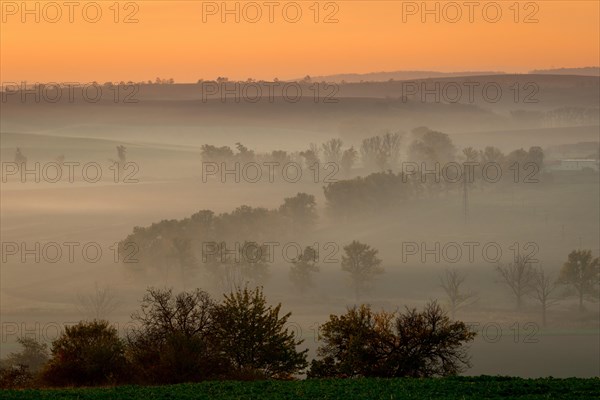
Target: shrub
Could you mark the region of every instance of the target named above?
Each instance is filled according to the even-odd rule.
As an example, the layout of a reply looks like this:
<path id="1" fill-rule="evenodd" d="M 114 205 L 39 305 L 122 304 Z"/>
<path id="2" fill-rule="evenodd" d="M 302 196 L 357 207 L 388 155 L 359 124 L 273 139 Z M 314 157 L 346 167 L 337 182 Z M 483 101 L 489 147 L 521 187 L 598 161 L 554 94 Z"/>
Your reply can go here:
<path id="1" fill-rule="evenodd" d="M 232 366 L 234 375 L 230 378 L 241 379 L 272 378 L 279 379 L 288 378 L 307 367 L 306 355 L 308 350 L 298 352 L 295 347 L 301 344 L 303 340 L 296 341 L 293 334 L 285 326 L 291 313 L 280 316 L 281 303 L 275 307 L 267 306 L 266 300 L 261 289 L 250 290 L 246 287 L 226 295 L 224 301 L 215 308 L 215 324 L 217 339 L 219 341 L 222 353 Z"/>
<path id="2" fill-rule="evenodd" d="M 10 353 L 5 360 L 2 360 L 3 367 L 14 368 L 20 366 L 25 366 L 32 374 L 36 374 L 41 371 L 43 367 L 48 361 L 48 353 L 47 344 L 39 342 L 33 338 L 24 336 L 17 339 L 17 341 L 24 349 L 18 353 Z"/>
<path id="3" fill-rule="evenodd" d="M 34 376 L 26 365 L 8 365 L 0 368 L 0 389 L 8 389 L 27 388 L 33 386 L 34 380 Z"/>
<path id="4" fill-rule="evenodd" d="M 52 343 L 52 356 L 43 373 L 44 380 L 50 385 L 63 386 L 69 385 L 80 386 L 88 386 L 112 384 L 123 382 L 126 378 L 127 367 L 124 352 L 124 344 L 118 336 L 117 330 L 109 325 L 108 321 L 98 320 L 89 322 L 83 321 L 73 326 L 66 328 L 59 338 Z"/>
<path id="5" fill-rule="evenodd" d="M 339 316 L 331 315 L 329 320 L 322 328 L 321 333 L 325 343 L 317 350 L 321 359 L 313 360 L 308 377 L 419 377 L 455 375 L 469 365 L 469 359 L 462 345 L 474 339 L 475 333 L 470 331 L 463 322 L 451 321 L 437 303 L 428 303 L 423 312 L 418 312 L 414 309 L 408 309 L 403 313 L 374 312 L 366 305 L 349 309 L 345 315 Z"/>
<path id="6" fill-rule="evenodd" d="M 38 375 L 48 360 L 48 353 L 47 344 L 39 342 L 33 338 L 24 336 L 17 339 L 17 342 L 24 348 L 20 353 L 10 353 L 5 359 L 0 361 L 0 388 L 8 389 L 11 388 L 23 388 L 35 386 L 38 382 Z"/>

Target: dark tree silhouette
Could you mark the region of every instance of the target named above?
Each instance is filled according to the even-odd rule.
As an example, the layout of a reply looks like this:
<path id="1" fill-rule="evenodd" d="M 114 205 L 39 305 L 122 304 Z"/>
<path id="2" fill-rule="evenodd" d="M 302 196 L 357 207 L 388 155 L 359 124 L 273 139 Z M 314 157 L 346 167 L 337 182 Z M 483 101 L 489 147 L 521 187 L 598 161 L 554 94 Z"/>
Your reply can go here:
<path id="1" fill-rule="evenodd" d="M 197 289 L 174 295 L 171 289 L 149 288 L 142 301 L 140 310 L 131 315 L 136 326 L 127 335 L 127 353 L 132 362 L 138 379 L 145 383 L 175 383 L 191 381 L 198 381 L 226 374 L 227 364 L 220 355 L 214 333 L 213 314 L 216 304 L 207 293 Z"/>
<path id="2" fill-rule="evenodd" d="M 427 304 L 422 313 L 413 308 L 401 313 L 373 312 L 369 306 L 352 307 L 342 316 L 331 315 L 329 320 L 321 328 L 320 332 L 324 343 L 316 350 L 319 358 L 312 361 L 309 377 L 419 377 L 455 375 L 470 365 L 464 344 L 473 340 L 475 335 L 463 322 L 451 321 L 436 302 Z"/>
<path id="3" fill-rule="evenodd" d="M 44 378 L 49 384 L 62 386 L 66 385 L 87 386 L 112 384 L 124 381 L 128 373 L 127 362 L 125 356 L 125 345 L 119 337 L 116 329 L 110 326 L 108 321 L 96 321 L 89 322 L 83 321 L 73 326 L 68 326 L 58 339 L 53 342 L 51 350 L 52 356 L 44 371 Z"/>
<path id="4" fill-rule="evenodd" d="M 309 350 L 297 351 L 295 347 L 301 344 L 304 340 L 296 340 L 294 334 L 286 326 L 291 313 L 280 316 L 281 303 L 274 307 L 268 305 L 261 288 L 250 290 L 246 287 L 226 295 L 224 301 L 216 307 L 215 313 L 216 335 L 221 347 L 222 353 L 232 366 L 234 377 L 238 379 L 259 378 L 287 378 L 301 371 L 307 366 L 306 354 Z"/>

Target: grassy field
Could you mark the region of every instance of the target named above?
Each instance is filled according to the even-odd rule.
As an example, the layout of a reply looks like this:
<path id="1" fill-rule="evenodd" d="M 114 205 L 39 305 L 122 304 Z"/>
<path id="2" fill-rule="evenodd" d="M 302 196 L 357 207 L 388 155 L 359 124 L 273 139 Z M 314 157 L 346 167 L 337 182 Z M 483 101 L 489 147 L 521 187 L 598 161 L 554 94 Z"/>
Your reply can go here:
<path id="1" fill-rule="evenodd" d="M 434 399 L 542 399 L 598 399 L 600 395 L 600 379 L 579 379 L 575 378 L 563 379 L 546 378 L 540 379 L 526 379 L 506 377 L 462 377 L 438 379 L 366 379 L 289 381 L 221 382 L 209 382 L 156 387 L 124 386 L 112 388 L 94 388 L 0 391 L 0 399 L 30 399 L 34 400 L 53 399 L 91 399 L 95 400 L 108 399 L 208 399 L 212 400 L 229 399 L 340 399 L 347 400 L 358 399 L 371 400 L 378 399 L 392 400 L 413 399 L 417 400 Z"/>

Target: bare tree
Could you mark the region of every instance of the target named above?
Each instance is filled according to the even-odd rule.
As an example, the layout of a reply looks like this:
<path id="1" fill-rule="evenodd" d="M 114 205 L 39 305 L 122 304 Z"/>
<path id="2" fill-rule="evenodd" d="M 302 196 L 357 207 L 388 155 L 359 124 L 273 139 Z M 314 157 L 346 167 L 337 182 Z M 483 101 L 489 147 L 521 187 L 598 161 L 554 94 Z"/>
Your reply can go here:
<path id="1" fill-rule="evenodd" d="M 531 264 L 529 257 L 520 255 L 515 258 L 514 262 L 507 265 L 497 264 L 496 271 L 500 277 L 500 281 L 509 287 L 516 299 L 516 307 L 521 310 L 524 296 L 531 292 L 533 288 L 534 270 Z"/>
<path id="2" fill-rule="evenodd" d="M 322 145 L 323 153 L 325 162 L 331 162 L 339 164 L 342 156 L 342 147 L 343 143 L 342 140 L 333 138 L 323 144 Z"/>
<path id="3" fill-rule="evenodd" d="M 478 161 L 479 157 L 479 153 L 471 147 L 467 147 L 462 150 L 462 153 L 465 159 L 465 161 L 469 162 L 473 162 Z"/>
<path id="4" fill-rule="evenodd" d="M 361 156 L 364 166 L 370 169 L 374 169 L 383 170 L 393 168 L 397 163 L 399 156 L 402 136 L 398 133 L 393 134 L 389 132 L 381 136 L 376 136 L 364 139 L 361 144 L 360 150 Z"/>
<path id="5" fill-rule="evenodd" d="M 107 285 L 100 287 L 97 282 L 94 285 L 94 292 L 87 294 L 77 294 L 77 303 L 76 305 L 79 311 L 87 318 L 99 320 L 105 319 L 121 305 L 116 299 L 116 295 L 111 287 Z"/>
<path id="6" fill-rule="evenodd" d="M 391 168 L 395 167 L 398 161 L 400 153 L 401 144 L 402 136 L 398 133 L 392 133 L 394 134 L 388 132 L 382 136 L 381 146 L 382 146 L 381 150 L 386 161 L 386 167 Z"/>
<path id="7" fill-rule="evenodd" d="M 541 266 L 534 270 L 532 285 L 533 289 L 530 295 L 531 297 L 540 303 L 542 311 L 542 323 L 545 328 L 546 325 L 546 315 L 547 309 L 559 301 L 553 295 L 557 286 L 555 279 L 551 274 L 547 274 Z"/>
<path id="8" fill-rule="evenodd" d="M 386 164 L 384 159 L 383 161 L 380 151 L 381 145 L 381 139 L 378 135 L 370 138 L 363 139 L 360 149 L 361 158 L 364 166 L 369 169 L 382 169 L 382 165 Z"/>
<path id="9" fill-rule="evenodd" d="M 241 265 L 232 264 L 222 265 L 218 278 L 218 282 L 223 293 L 231 293 L 244 286 L 244 283 L 247 283 L 241 269 Z"/>
<path id="10" fill-rule="evenodd" d="M 446 269 L 443 274 L 440 275 L 441 286 L 446 293 L 450 307 L 451 317 L 453 320 L 455 317 L 455 313 L 461 308 L 475 301 L 476 299 L 476 293 L 472 291 L 464 292 L 461 287 L 467 276 L 455 269 Z"/>

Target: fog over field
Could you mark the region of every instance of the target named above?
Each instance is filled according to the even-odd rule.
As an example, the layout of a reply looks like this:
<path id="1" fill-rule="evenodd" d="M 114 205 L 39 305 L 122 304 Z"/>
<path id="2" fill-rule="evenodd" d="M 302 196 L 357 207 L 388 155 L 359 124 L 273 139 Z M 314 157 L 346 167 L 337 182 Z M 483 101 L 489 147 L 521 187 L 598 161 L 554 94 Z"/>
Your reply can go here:
<path id="1" fill-rule="evenodd" d="M 1 1 L 0 6 L 0 397 L 4 400 L 110 399 L 279 400 L 371 400 L 598 399 L 600 378 L 600 2 L 581 0 L 528 1 L 205 1 L 201 0 Z"/>
<path id="2" fill-rule="evenodd" d="M 205 81 L 194 84 L 126 84 L 103 88 L 101 99 L 92 103 L 76 86 L 72 100 L 63 89 L 59 102 L 43 101 L 56 95 L 56 88 L 25 96 L 8 88 L 3 92 L 0 155 L 2 162 L 1 218 L 2 254 L 0 309 L 2 316 L 2 357 L 19 348 L 15 339 L 27 333 L 49 343 L 63 327 L 94 316 L 109 319 L 124 335 L 147 287 L 170 287 L 177 291 L 201 288 L 219 299 L 231 286 L 247 282 L 263 286 L 268 300 L 292 312 L 289 324 L 313 357 L 318 344 L 318 328 L 332 314 L 340 314 L 354 304 L 369 303 L 375 310 L 404 310 L 404 306 L 421 308 L 434 299 L 450 312 L 449 297 L 442 284 L 452 270 L 465 279 L 459 288 L 466 297 L 453 316 L 472 325 L 478 334 L 469 351 L 473 364 L 464 374 L 570 377 L 599 376 L 600 326 L 597 298 L 586 294 L 580 310 L 578 293 L 567 283 L 556 285 L 544 323 L 540 303 L 530 289 L 517 308 L 515 296 L 498 271 L 522 257 L 556 279 L 572 250 L 590 250 L 593 258 L 600 256 L 600 189 L 598 176 L 600 77 L 542 73 L 453 76 L 406 80 L 323 82 L 308 79 L 286 82 Z M 341 266 L 345 246 L 356 240 L 378 250 L 382 271 L 359 291 Z M 237 247 L 247 242 L 270 246 L 269 259 L 260 261 L 261 272 L 254 275 L 236 267 Z M 304 286 L 290 278 L 290 269 L 307 245 L 318 251 L 318 272 L 309 273 L 311 283 Z M 454 174 L 464 162 L 475 162 L 474 179 L 468 183 Z M 207 256 L 222 256 L 215 243 L 226 242 L 225 253 L 235 259 L 216 265 Z M 258 101 L 250 92 L 277 83 L 271 99 L 264 90 Z M 101 311 L 91 305 L 101 292 L 110 299 Z M 300 193 L 314 196 L 314 210 L 306 198 L 296 197 Z M 592 160 L 572 167 L 564 160 Z M 495 163 L 494 168 L 483 171 L 485 163 Z"/>

